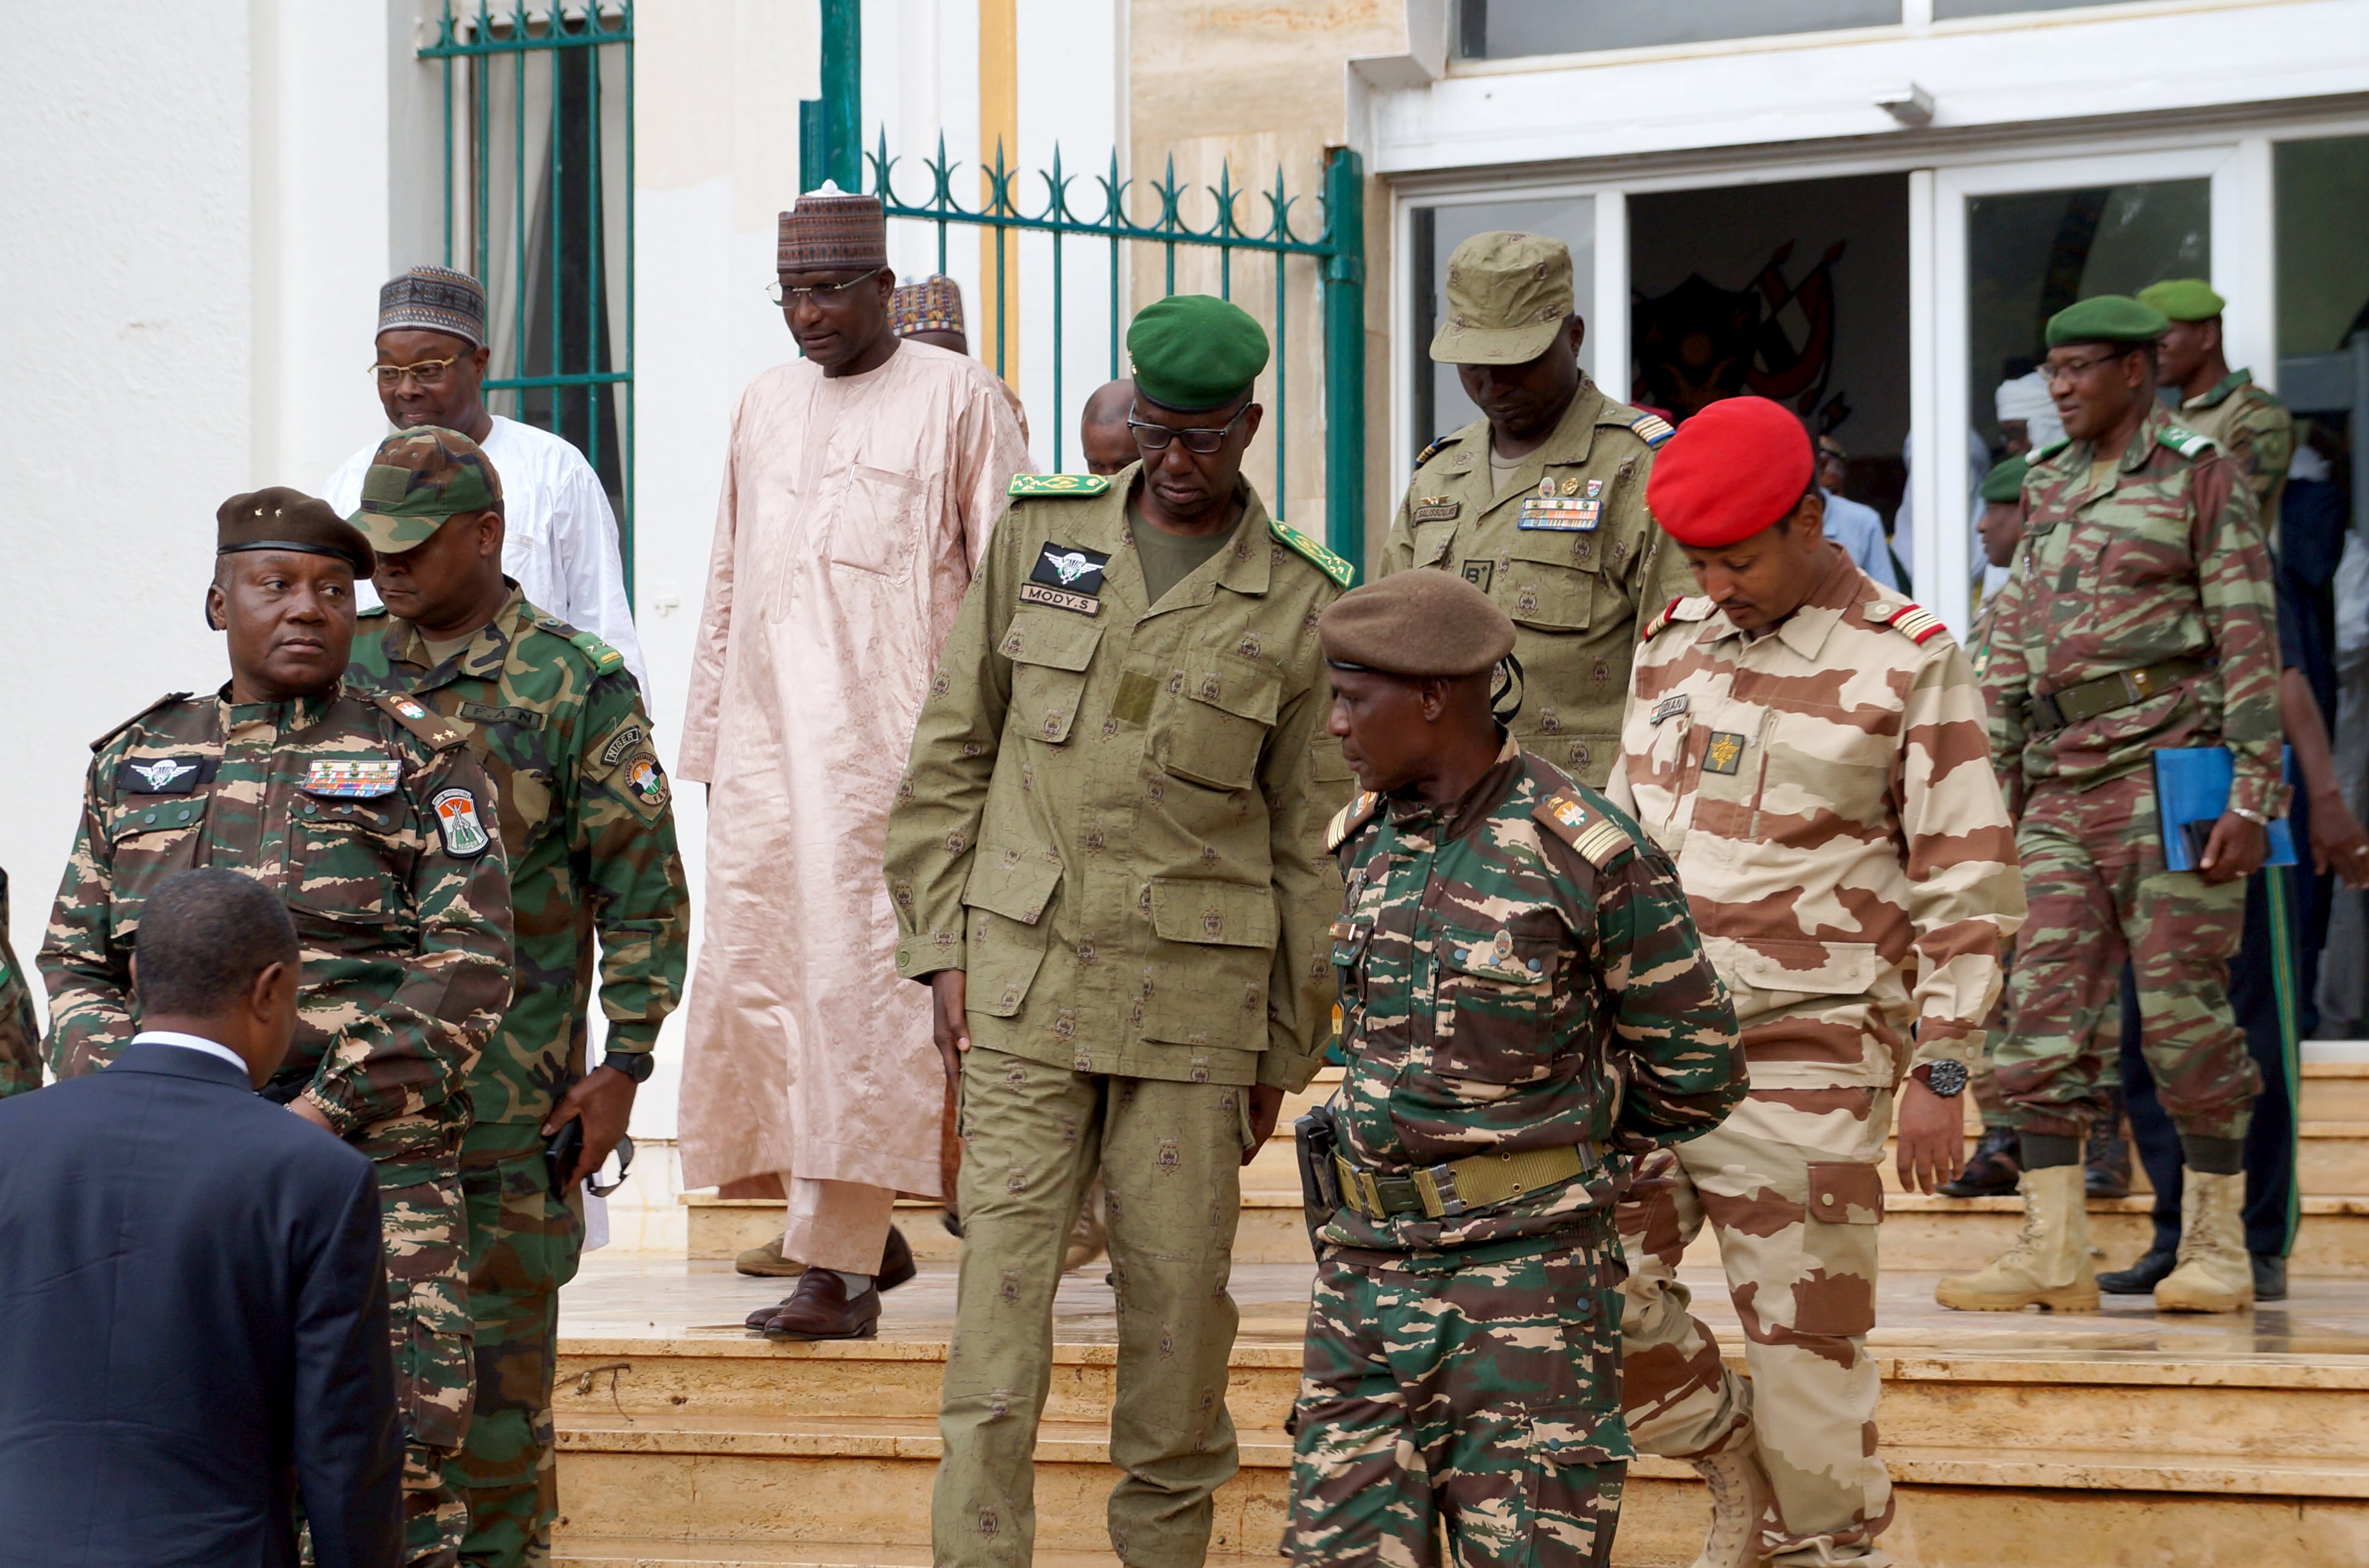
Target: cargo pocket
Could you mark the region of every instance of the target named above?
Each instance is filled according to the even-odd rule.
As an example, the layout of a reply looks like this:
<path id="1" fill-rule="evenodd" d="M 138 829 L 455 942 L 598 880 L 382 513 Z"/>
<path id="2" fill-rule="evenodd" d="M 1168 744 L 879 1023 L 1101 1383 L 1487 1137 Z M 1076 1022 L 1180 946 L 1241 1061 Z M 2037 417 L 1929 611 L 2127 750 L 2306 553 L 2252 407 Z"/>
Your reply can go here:
<path id="1" fill-rule="evenodd" d="M 1493 930 L 1442 926 L 1436 933 L 1432 1071 L 1442 1077 L 1495 1086 L 1520 1084 L 1543 1080 L 1551 1070 L 1556 979 L 1561 944 L 1557 933 L 1502 927 Z"/>
<path id="2" fill-rule="evenodd" d="M 1018 1013 L 1045 956 L 1051 931 L 1046 915 L 1062 876 L 1062 867 L 1055 851 L 982 843 L 977 850 L 963 898 L 967 926 L 967 1010 L 1006 1018 Z"/>
<path id="3" fill-rule="evenodd" d="M 395 1362 L 397 1403 L 406 1438 L 412 1444 L 447 1453 L 460 1450 L 473 1413 L 474 1345 L 465 1287 L 451 1277 L 389 1281 L 390 1329 Z"/>
<path id="4" fill-rule="evenodd" d="M 1058 612 L 1024 611 L 1014 615 L 997 648 L 1013 666 L 1007 724 L 1008 731 L 1050 745 L 1063 744 L 1070 737 L 1103 627 L 1099 623 Z"/>
<path id="5" fill-rule="evenodd" d="M 1271 668 L 1232 654 L 1195 652 L 1184 669 L 1172 670 L 1164 687 L 1165 698 L 1155 714 L 1151 741 L 1153 759 L 1165 773 L 1197 784 L 1225 791 L 1245 790 L 1255 782 L 1258 761 L 1276 717 L 1279 697 L 1279 679 Z"/>
<path id="6" fill-rule="evenodd" d="M 1806 1334 L 1849 1336 L 1869 1333 L 1874 1325 L 1880 1220 L 1883 1210 L 1884 1190 L 1877 1165 L 1847 1162 L 1814 1162 L 1808 1163 L 1802 1265 L 1795 1287 L 1795 1331 Z"/>
<path id="7" fill-rule="evenodd" d="M 301 933 L 308 927 L 382 927 L 389 936 L 401 934 L 413 924 L 407 888 L 418 846 L 408 829 L 409 808 L 403 795 L 390 795 L 367 799 L 340 799 L 300 795 L 291 804 L 288 823 L 288 876 L 284 897 Z"/>
<path id="8" fill-rule="evenodd" d="M 1603 1568 L 1609 1562 L 1614 1526 L 1619 1512 L 1626 1467 L 1636 1452 L 1619 1412 L 1576 1409 L 1533 1412 L 1527 1437 L 1528 1482 L 1528 1550 L 1522 1560 L 1543 1568 Z"/>
<path id="9" fill-rule="evenodd" d="M 1273 894 L 1269 887 L 1184 878 L 1156 878 L 1146 888 L 1155 939 L 1139 1002 L 1141 1036 L 1147 1040 L 1187 1047 L 1257 1052 L 1266 1043 L 1266 996 L 1279 922 Z"/>

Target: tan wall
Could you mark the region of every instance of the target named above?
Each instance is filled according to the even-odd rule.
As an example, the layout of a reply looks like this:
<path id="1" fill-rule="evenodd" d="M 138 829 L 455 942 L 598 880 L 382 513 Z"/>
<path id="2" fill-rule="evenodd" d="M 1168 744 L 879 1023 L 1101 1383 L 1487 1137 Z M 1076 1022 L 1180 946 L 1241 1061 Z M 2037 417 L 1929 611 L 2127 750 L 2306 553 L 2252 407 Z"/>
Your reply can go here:
<path id="1" fill-rule="evenodd" d="M 1132 177 L 1131 212 L 1148 222 L 1161 211 L 1154 189 L 1173 156 L 1183 221 L 1204 229 L 1214 221 L 1218 205 L 1207 192 L 1228 166 L 1236 183 L 1268 189 L 1281 166 L 1296 235 L 1312 239 L 1320 233 L 1323 151 L 1344 140 L 1346 64 L 1352 56 L 1402 52 L 1407 46 L 1403 0 L 1277 0 L 1265 4 L 1210 4 L 1182 0 L 1132 0 L 1129 15 L 1128 130 Z M 1269 424 L 1253 446 L 1245 472 L 1282 516 L 1321 538 L 1324 522 L 1322 315 L 1314 261 L 1293 258 L 1285 269 L 1286 340 L 1261 389 Z M 1387 307 L 1390 286 L 1387 192 L 1371 179 L 1366 189 L 1367 452 L 1368 561 L 1375 558 L 1402 477 L 1385 457 L 1388 426 Z M 1236 260 L 1231 295 L 1273 332 L 1276 307 L 1273 264 L 1259 257 Z M 1175 266 L 1176 291 L 1218 292 L 1218 253 L 1204 247 L 1179 247 Z M 1166 264 L 1160 246 L 1137 246 L 1129 282 L 1135 302 L 1153 300 L 1164 292 Z M 1277 373 L 1286 390 L 1286 495 L 1274 496 Z M 1256 195 L 1236 205 L 1237 223 L 1254 233 L 1266 228 L 1270 204 Z"/>

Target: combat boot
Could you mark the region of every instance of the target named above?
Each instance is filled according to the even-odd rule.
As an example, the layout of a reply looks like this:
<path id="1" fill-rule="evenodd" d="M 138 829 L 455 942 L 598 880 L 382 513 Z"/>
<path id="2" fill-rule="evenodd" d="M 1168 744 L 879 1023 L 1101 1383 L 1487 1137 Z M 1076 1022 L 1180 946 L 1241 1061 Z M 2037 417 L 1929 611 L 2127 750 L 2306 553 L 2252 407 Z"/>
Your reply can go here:
<path id="1" fill-rule="evenodd" d="M 2081 1165 L 2068 1164 L 2025 1171 L 2019 1181 L 2024 1209 L 2023 1227 L 2016 1243 L 1977 1273 L 1945 1277 L 1937 1287 L 1936 1299 L 1942 1307 L 1968 1310 L 2014 1310 L 2031 1304 L 2056 1310 L 2098 1311 L 2100 1299 L 2090 1260 Z"/>
<path id="2" fill-rule="evenodd" d="M 1943 1196 L 1954 1198 L 2008 1196 L 2016 1192 L 2020 1168 L 2020 1135 L 2013 1127 L 1986 1126 L 1960 1175 L 1937 1189 Z"/>
<path id="3" fill-rule="evenodd" d="M 2176 1268 L 2154 1290 L 2154 1303 L 2158 1311 L 2230 1312 L 2249 1309 L 2255 1301 L 2252 1264 L 2244 1241 L 2241 1216 L 2245 1178 L 2242 1173 L 2221 1175 L 2183 1169 L 2182 1225 Z"/>
<path id="4" fill-rule="evenodd" d="M 1712 1503 L 1711 1520 L 1702 1550 L 1691 1568 L 1754 1568 L 1764 1560 L 1759 1549 L 1762 1521 L 1773 1502 L 1773 1486 L 1758 1454 L 1757 1427 L 1750 1415 L 1750 1382 L 1741 1382 L 1745 1399 L 1744 1424 L 1717 1451 L 1688 1461 L 1708 1484 Z"/>
<path id="5" fill-rule="evenodd" d="M 2084 1151 L 2085 1190 L 2088 1197 L 2106 1199 L 2125 1197 L 2131 1190 L 2133 1176 L 2131 1143 L 2124 1130 L 2123 1096 L 2115 1091 L 2102 1113 L 2091 1123 Z"/>

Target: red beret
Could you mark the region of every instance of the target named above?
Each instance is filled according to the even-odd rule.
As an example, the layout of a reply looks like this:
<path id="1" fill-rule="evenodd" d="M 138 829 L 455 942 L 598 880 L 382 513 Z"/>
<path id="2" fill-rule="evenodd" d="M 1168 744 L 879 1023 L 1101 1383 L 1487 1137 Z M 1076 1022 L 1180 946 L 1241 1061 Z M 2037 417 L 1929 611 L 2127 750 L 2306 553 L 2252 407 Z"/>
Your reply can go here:
<path id="1" fill-rule="evenodd" d="M 1656 453 L 1645 491 L 1649 509 L 1665 532 L 1681 544 L 1700 549 L 1723 548 L 1759 532 L 1788 514 L 1808 491 L 1814 469 L 1813 446 L 1801 422 L 1780 404 L 1758 396 L 1737 396 L 1712 403 L 1686 421 Z"/>

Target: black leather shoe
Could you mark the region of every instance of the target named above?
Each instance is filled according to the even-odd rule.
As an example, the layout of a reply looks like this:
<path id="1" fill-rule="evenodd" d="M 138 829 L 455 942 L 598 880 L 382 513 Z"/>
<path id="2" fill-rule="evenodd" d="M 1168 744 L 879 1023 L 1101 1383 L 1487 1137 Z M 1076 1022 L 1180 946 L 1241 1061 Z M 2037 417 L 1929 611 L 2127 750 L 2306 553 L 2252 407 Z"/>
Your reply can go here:
<path id="1" fill-rule="evenodd" d="M 2019 1135 L 2012 1127 L 1986 1127 L 1962 1174 L 1938 1188 L 1940 1195 L 1959 1198 L 2015 1195 L 2020 1172 Z"/>
<path id="2" fill-rule="evenodd" d="M 2127 1269 L 2101 1274 L 2096 1276 L 2099 1288 L 2105 1293 L 2123 1295 L 2149 1295 L 2158 1283 L 2172 1273 L 2177 1265 L 2177 1253 L 2168 1250 L 2150 1250 Z"/>
<path id="3" fill-rule="evenodd" d="M 2129 1195 L 2132 1185 L 2132 1150 L 2130 1141 L 2124 1134 L 2119 1095 L 2108 1114 L 2091 1124 L 2084 1152 L 2084 1192 L 2089 1198 L 2120 1198 Z"/>
<path id="4" fill-rule="evenodd" d="M 877 1286 L 867 1288 L 851 1299 L 837 1272 L 810 1267 L 790 1298 L 761 1325 L 767 1337 L 808 1341 L 876 1338 L 882 1305 Z"/>
<path id="5" fill-rule="evenodd" d="M 2256 1252 L 2249 1253 L 2256 1299 L 2260 1301 L 2283 1300 L 2288 1294 L 2287 1259 L 2276 1253 Z"/>

